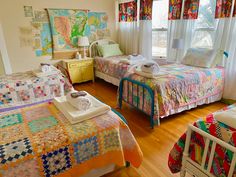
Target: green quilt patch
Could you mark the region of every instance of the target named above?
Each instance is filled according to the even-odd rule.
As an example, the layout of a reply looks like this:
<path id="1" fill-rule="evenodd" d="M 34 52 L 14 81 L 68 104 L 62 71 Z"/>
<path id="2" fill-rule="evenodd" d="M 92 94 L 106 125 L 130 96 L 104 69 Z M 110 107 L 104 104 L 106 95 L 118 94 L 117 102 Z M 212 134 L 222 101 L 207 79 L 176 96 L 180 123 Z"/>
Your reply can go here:
<path id="1" fill-rule="evenodd" d="M 13 114 L 5 116 L 4 116 L 0 118 L 0 128 L 2 128 L 14 125 L 19 124 L 23 122 L 22 115 L 20 114 Z"/>
<path id="2" fill-rule="evenodd" d="M 36 133 L 45 129 L 49 128 L 58 124 L 58 122 L 53 116 L 49 116 L 51 117 L 42 118 L 34 120 L 28 123 L 28 125 L 30 128 L 31 132 Z"/>

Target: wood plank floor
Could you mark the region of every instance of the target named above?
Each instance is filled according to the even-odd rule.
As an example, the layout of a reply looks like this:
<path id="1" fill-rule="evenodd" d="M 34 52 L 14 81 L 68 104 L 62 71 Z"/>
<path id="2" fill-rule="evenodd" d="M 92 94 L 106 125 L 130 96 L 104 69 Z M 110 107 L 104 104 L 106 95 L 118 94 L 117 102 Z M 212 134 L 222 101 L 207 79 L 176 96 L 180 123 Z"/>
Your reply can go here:
<path id="1" fill-rule="evenodd" d="M 218 102 L 208 105 L 201 106 L 195 109 L 171 116 L 162 120 L 161 119 L 161 124 L 158 128 L 157 126 L 152 130 L 146 115 L 138 111 L 126 104 L 124 104 L 121 110 L 117 109 L 127 120 L 130 128 L 134 135 L 142 150 L 144 155 L 144 159 L 142 164 L 140 168 L 136 169 L 132 167 L 120 169 L 110 174 L 105 177 L 162 177 L 179 176 L 179 174 L 174 175 L 170 172 L 167 164 L 169 151 L 170 151 L 174 144 L 178 139 L 186 130 L 188 124 L 193 122 L 201 117 L 204 117 L 210 113 L 223 108 L 225 104 Z M 116 107 L 117 94 L 117 87 L 116 87 L 101 80 L 96 80 L 95 84 L 91 82 L 75 85 L 76 90 L 84 90 L 88 92 L 102 101 L 114 108 Z"/>

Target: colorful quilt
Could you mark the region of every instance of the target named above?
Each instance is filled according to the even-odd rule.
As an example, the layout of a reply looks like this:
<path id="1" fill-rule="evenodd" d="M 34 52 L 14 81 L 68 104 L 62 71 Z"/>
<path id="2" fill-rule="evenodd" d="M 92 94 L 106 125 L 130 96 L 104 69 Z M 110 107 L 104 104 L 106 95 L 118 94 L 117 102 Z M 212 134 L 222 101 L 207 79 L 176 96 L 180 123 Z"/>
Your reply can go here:
<path id="1" fill-rule="evenodd" d="M 20 106 L 39 102 L 51 99 L 57 96 L 61 96 L 68 92 L 72 89 L 72 85 L 69 83 L 68 79 L 64 77 L 61 73 L 48 76 L 40 77 L 35 76 L 31 70 L 27 72 L 17 73 L 9 75 L 1 76 L 0 79 L 0 113 L 4 109 L 12 107 Z"/>
<path id="2" fill-rule="evenodd" d="M 213 114 L 211 114 L 206 117 L 206 120 L 199 120 L 193 124 L 195 126 L 208 133 L 236 147 L 236 130 L 226 125 L 215 120 Z M 223 177 L 228 175 L 231 159 L 232 161 L 233 154 L 231 151 L 227 150 L 219 145 L 216 145 L 216 149 L 211 170 L 211 173 L 218 177 Z M 174 146 L 169 155 L 168 165 L 172 173 L 178 173 L 181 169 L 183 152 L 185 146 L 186 134 L 184 133 L 178 141 Z M 193 133 L 191 139 L 190 146 L 190 150 L 189 152 L 191 159 L 200 164 L 202 160 L 202 156 L 205 146 L 205 142 L 202 136 L 196 133 Z M 210 145 L 207 156 L 206 164 L 208 163 L 211 145 Z M 236 106 L 236 104 L 225 108 L 224 110 L 230 109 Z M 236 175 L 236 169 L 234 169 L 234 175 Z M 207 166 L 204 167 L 207 168 Z"/>
<path id="3" fill-rule="evenodd" d="M 161 65 L 161 70 L 167 74 L 152 79 L 141 76 L 131 72 L 124 76 L 148 85 L 152 89 L 154 93 L 155 108 L 155 113 L 154 117 L 155 121 L 160 117 L 165 117 L 172 114 L 188 109 L 195 107 L 200 104 L 208 103 L 222 99 L 221 98 L 223 89 L 224 81 L 224 68 L 203 68 L 188 66 L 180 64 Z M 146 113 L 150 115 L 151 111 L 150 97 L 146 90 L 143 92 L 142 88 L 136 86 L 132 87 L 131 83 L 127 84 L 125 80 L 123 91 L 123 100 L 134 105 L 138 105 L 138 108 L 142 110 Z M 143 93 L 144 95 L 144 101 L 143 98 Z"/>
<path id="4" fill-rule="evenodd" d="M 127 126 L 116 114 L 111 111 L 106 114 L 97 117 L 77 124 L 71 125 L 59 110 L 53 104 L 49 102 L 29 107 L 8 112 L 1 113 L 0 118 L 0 176 L 30 176 L 79 176 L 85 174 L 93 169 L 101 168 L 110 164 L 114 164 L 118 166 L 123 166 L 127 160 L 135 167 L 139 167 L 142 161 L 142 153 L 133 135 Z"/>
<path id="5" fill-rule="evenodd" d="M 125 59 L 128 57 L 126 56 L 115 56 L 113 57 L 104 58 L 102 57 L 96 57 L 95 60 L 95 66 L 96 70 L 103 73 L 116 78 L 119 79 L 121 79 L 127 72 L 130 66 L 129 64 L 119 63 L 121 59 Z"/>

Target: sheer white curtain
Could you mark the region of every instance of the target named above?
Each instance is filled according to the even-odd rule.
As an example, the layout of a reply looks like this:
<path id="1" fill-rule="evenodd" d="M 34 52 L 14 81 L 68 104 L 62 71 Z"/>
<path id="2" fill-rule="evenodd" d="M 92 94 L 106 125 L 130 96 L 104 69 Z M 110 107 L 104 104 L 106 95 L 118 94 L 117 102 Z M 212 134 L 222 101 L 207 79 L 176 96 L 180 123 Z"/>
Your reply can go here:
<path id="1" fill-rule="evenodd" d="M 118 42 L 120 45 L 121 49 L 124 53 L 128 55 L 131 54 L 138 53 L 139 48 L 138 45 L 139 44 L 138 41 L 139 41 L 138 36 L 138 29 L 137 22 L 119 22 L 118 27 Z"/>
<path id="2" fill-rule="evenodd" d="M 225 64 L 225 84 L 223 98 L 236 100 L 236 92 L 234 91 L 236 87 L 236 42 L 235 38 L 236 30 L 236 20 L 235 18 L 229 19 L 231 18 L 226 18 L 224 19 L 219 19 L 216 34 L 214 45 L 214 48 L 227 51 L 229 55 L 228 59 L 226 59 Z"/>
<path id="3" fill-rule="evenodd" d="M 138 27 L 138 23 L 137 21 L 129 22 L 120 22 L 117 20 L 118 42 L 120 45 L 121 50 L 126 54 L 128 55 L 131 54 L 138 53 L 139 49 L 139 42 L 138 44 L 139 38 L 138 39 L 139 32 Z M 135 0 L 116 0 L 116 11 L 117 17 L 115 18 L 118 19 L 119 13 L 119 4 L 121 3 L 125 3 L 130 2 Z"/>
<path id="4" fill-rule="evenodd" d="M 176 62 L 179 63 L 182 59 L 188 48 L 190 48 L 194 31 L 194 26 L 195 20 L 170 20 L 168 23 L 168 32 L 167 51 L 167 60 L 172 62 Z M 172 47 L 172 43 L 174 39 L 181 39 L 184 41 L 184 45 L 182 49 L 173 49 Z"/>
<path id="5" fill-rule="evenodd" d="M 236 100 L 236 94 L 235 90 L 236 86 L 236 42 L 235 38 L 236 32 L 236 19 L 233 19 L 231 24 L 230 26 L 230 30 L 228 40 L 226 45 L 226 49 L 228 52 L 229 56 L 228 60 L 226 64 L 225 83 L 224 93 L 223 97 L 227 99 L 231 99 Z"/>
<path id="6" fill-rule="evenodd" d="M 150 20 L 140 20 L 139 27 L 139 53 L 147 59 L 150 60 L 152 59 L 152 21 Z"/>

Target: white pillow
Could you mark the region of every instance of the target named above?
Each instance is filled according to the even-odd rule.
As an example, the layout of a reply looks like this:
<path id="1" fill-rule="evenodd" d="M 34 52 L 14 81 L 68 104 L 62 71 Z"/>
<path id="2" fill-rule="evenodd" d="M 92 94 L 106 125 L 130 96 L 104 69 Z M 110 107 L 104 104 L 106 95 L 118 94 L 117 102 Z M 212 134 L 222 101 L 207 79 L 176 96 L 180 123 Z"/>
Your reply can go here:
<path id="1" fill-rule="evenodd" d="M 217 53 L 216 50 L 203 48 L 189 48 L 186 53 L 182 61 L 182 64 L 193 66 L 200 67 L 210 68 L 214 62 Z"/>
<path id="2" fill-rule="evenodd" d="M 230 109 L 226 111 L 218 112 L 214 113 L 214 118 L 218 121 L 223 123 L 231 127 L 236 129 L 236 108 L 231 108 L 233 109 Z"/>

